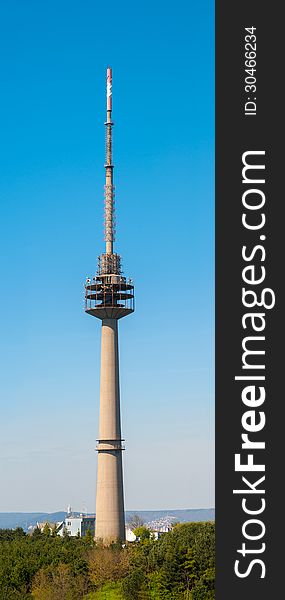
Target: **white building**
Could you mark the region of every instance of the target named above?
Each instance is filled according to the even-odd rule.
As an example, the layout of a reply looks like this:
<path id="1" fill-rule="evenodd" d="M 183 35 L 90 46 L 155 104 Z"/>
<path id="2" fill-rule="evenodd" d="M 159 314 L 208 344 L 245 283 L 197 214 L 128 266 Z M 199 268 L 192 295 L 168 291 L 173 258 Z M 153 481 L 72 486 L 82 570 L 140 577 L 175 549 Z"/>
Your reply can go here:
<path id="1" fill-rule="evenodd" d="M 131 542 L 133 542 L 137 540 L 137 538 L 135 534 L 134 533 L 131 528 L 126 526 L 125 531 L 125 537 L 126 541 Z"/>
<path id="2" fill-rule="evenodd" d="M 59 523 L 57 529 L 57 535 L 63 536 L 65 532 L 72 537 L 84 537 L 89 529 L 93 538 L 95 534 L 95 516 L 88 516 L 84 515 L 76 516 L 68 515 L 65 520 Z"/>

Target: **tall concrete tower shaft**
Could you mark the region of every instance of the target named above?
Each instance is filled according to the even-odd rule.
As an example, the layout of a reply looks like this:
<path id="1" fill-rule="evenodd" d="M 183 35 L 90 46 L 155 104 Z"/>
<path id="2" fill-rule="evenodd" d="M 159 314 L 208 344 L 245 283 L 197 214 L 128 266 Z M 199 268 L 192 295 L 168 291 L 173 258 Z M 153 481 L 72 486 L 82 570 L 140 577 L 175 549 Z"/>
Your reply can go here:
<path id="1" fill-rule="evenodd" d="M 85 312 L 102 320 L 101 352 L 100 397 L 99 436 L 97 445 L 98 457 L 95 538 L 100 539 L 106 544 L 118 539 L 125 540 L 125 532 L 123 477 L 122 461 L 123 441 L 121 431 L 120 401 L 118 333 L 118 320 L 134 312 L 134 289 L 131 279 L 127 280 L 122 274 L 121 265 L 121 257 L 113 251 L 115 230 L 114 207 L 114 196 L 112 150 L 112 69 L 107 68 L 107 118 L 105 123 L 106 129 L 106 157 L 105 168 L 106 172 L 105 191 L 105 239 L 106 247 L 105 252 L 99 256 L 97 275 L 91 279 L 87 278 L 85 285 Z"/>

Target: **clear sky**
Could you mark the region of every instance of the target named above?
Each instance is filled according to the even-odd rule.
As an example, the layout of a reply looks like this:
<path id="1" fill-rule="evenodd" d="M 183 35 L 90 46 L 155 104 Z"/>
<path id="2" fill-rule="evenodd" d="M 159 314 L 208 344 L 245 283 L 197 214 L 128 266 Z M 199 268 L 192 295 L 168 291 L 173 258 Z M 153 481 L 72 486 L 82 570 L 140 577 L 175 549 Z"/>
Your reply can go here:
<path id="1" fill-rule="evenodd" d="M 70 502 L 72 509 L 94 511 L 97 456 L 94 450 L 98 433 L 99 393 L 100 321 L 83 313 L 83 285 L 86 277 L 95 275 L 98 254 L 104 251 L 103 224 L 105 73 L 108 64 L 113 68 L 114 155 L 117 215 L 117 238 L 115 250 L 122 255 L 125 276 L 133 277 L 136 288 L 136 313 L 120 322 L 120 354 L 123 436 L 127 439 L 124 460 L 126 508 L 130 510 L 211 507 L 214 503 L 213 449 L 214 429 L 214 308 L 213 304 L 214 170 L 214 30 L 213 1 L 177 0 L 171 3 L 145 0 L 141 3 L 85 0 L 12 0 L 1 2 L 0 17 L 1 95 L 0 102 L 1 226 L 1 371 L 0 511 L 64 510 Z"/>

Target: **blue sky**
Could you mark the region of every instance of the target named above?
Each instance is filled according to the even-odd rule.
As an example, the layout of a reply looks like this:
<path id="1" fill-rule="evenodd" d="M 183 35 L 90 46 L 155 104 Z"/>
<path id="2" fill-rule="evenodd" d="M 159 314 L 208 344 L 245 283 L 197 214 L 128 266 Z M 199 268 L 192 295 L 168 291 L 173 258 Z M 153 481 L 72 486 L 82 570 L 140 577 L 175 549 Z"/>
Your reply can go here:
<path id="1" fill-rule="evenodd" d="M 214 505 L 213 443 L 214 437 L 214 307 L 213 303 L 214 121 L 214 22 L 212 1 L 143 2 L 140 6 L 129 1 L 121 2 L 12 0 L 1 4 L 0 47 L 1 58 L 0 143 L 1 245 L 1 428 L 0 455 L 1 483 L 0 511 L 62 510 L 70 503 L 75 510 L 94 511 L 96 471 L 95 441 L 98 434 L 100 322 L 83 313 L 83 285 L 86 276 L 95 274 L 98 254 L 104 250 L 103 224 L 105 73 L 108 64 L 113 68 L 114 155 L 117 215 L 116 251 L 121 253 L 125 275 L 134 277 L 136 289 L 136 313 L 120 322 L 120 354 L 123 431 L 127 448 L 124 458 L 126 508 L 130 510 L 209 507 Z"/>

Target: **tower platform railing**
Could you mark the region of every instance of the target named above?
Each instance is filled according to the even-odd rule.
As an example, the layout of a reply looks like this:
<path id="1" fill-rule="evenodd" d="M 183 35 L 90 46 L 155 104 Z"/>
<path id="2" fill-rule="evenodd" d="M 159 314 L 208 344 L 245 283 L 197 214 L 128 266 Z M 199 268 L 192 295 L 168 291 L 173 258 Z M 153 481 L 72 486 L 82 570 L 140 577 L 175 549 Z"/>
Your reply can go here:
<path id="1" fill-rule="evenodd" d="M 116 309 L 118 315 L 122 312 L 128 314 L 134 311 L 134 286 L 131 279 L 128 280 L 123 276 L 115 274 L 102 275 L 104 274 L 93 277 L 92 279 L 87 278 L 85 285 L 85 311 L 94 314 L 94 311 L 98 311 L 98 317 L 100 310 L 110 308 Z"/>

